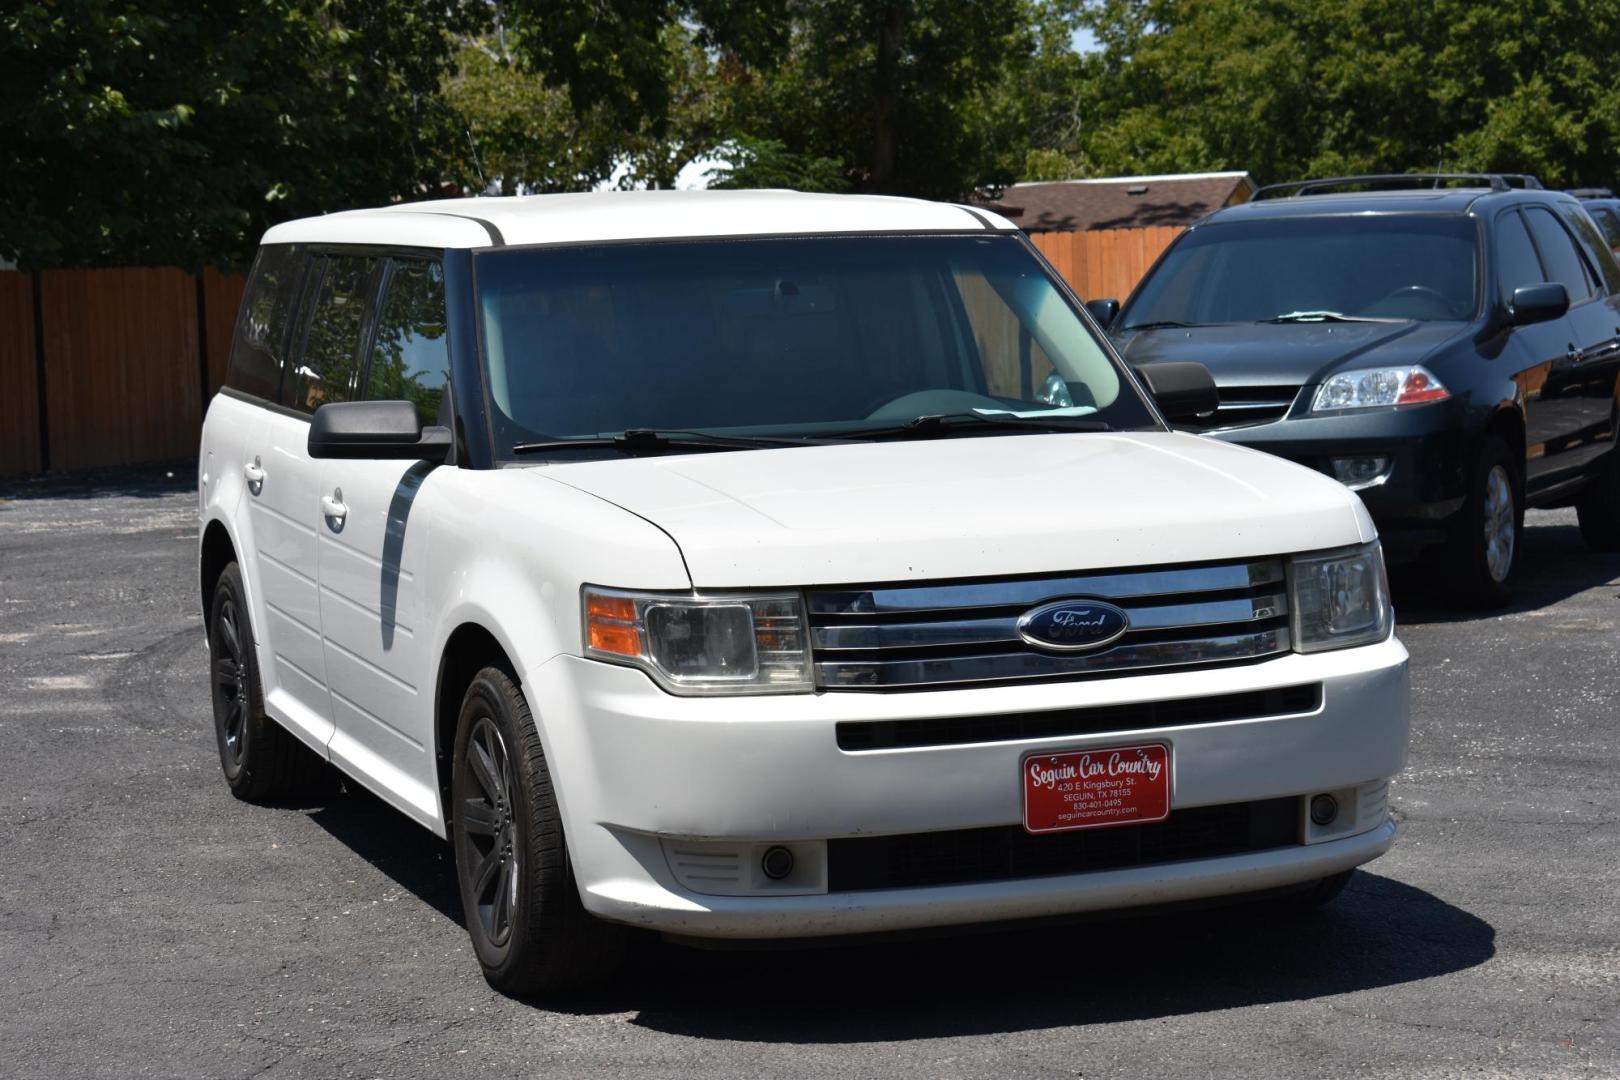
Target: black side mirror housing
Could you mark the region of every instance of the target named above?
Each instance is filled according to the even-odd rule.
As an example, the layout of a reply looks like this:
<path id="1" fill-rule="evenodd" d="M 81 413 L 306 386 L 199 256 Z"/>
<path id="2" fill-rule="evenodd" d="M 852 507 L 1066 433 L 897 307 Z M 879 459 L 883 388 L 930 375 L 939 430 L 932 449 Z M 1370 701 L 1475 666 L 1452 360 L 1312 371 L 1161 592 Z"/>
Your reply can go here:
<path id="1" fill-rule="evenodd" d="M 452 444 L 450 428 L 436 426 L 422 427 L 415 404 L 407 401 L 363 401 L 325 404 L 317 408 L 312 419 L 307 446 L 310 457 L 317 459 L 383 459 L 445 461 Z"/>
<path id="2" fill-rule="evenodd" d="M 1508 308 L 1508 326 L 1522 326 L 1548 321 L 1562 316 L 1568 311 L 1569 301 L 1567 289 L 1562 283 L 1553 282 L 1522 286 L 1514 289 Z"/>
<path id="3" fill-rule="evenodd" d="M 1086 309 L 1103 329 L 1107 329 L 1117 317 L 1120 309 L 1120 303 L 1117 299 L 1108 298 L 1104 299 L 1095 299 L 1085 302 Z"/>
<path id="4" fill-rule="evenodd" d="M 1203 364 L 1195 362 L 1171 362 L 1167 361 L 1143 365 L 1136 369 L 1166 417 L 1173 421 L 1190 421 L 1214 412 L 1219 405 L 1219 393 L 1212 375 Z"/>

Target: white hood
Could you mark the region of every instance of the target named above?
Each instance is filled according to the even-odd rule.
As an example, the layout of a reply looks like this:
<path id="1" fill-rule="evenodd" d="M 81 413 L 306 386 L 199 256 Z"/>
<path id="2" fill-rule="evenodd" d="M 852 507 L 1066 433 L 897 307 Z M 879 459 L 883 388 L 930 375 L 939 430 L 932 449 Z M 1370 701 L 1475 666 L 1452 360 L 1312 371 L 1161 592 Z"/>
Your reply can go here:
<path id="1" fill-rule="evenodd" d="M 1159 432 L 1124 434 L 1082 433 L 950 438 L 750 451 L 699 453 L 546 466 L 522 472 L 566 484 L 609 501 L 659 526 L 678 543 L 696 588 L 791 586 L 1013 575 L 1207 561 L 1324 549 L 1367 541 L 1377 535 L 1359 498 L 1328 477 L 1272 456 L 1189 434 Z"/>

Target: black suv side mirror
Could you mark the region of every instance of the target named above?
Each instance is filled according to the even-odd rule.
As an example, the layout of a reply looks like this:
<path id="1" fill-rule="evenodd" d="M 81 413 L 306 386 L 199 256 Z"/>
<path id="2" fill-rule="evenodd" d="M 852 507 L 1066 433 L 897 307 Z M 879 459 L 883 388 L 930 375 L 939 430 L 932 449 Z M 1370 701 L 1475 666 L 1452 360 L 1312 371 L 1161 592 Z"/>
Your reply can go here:
<path id="1" fill-rule="evenodd" d="M 1118 315 L 1120 308 L 1120 302 L 1116 299 L 1109 298 L 1105 299 L 1095 299 L 1085 302 L 1085 307 L 1102 328 L 1107 329 Z"/>
<path id="2" fill-rule="evenodd" d="M 1165 416 L 1172 421 L 1189 421 L 1214 412 L 1219 405 L 1219 393 L 1212 375 L 1203 364 L 1195 362 L 1167 362 L 1146 364 L 1137 369 Z"/>
<path id="3" fill-rule="evenodd" d="M 1563 284 L 1554 282 L 1522 286 L 1514 289 L 1508 308 L 1508 325 L 1513 326 L 1522 326 L 1548 321 L 1562 316 L 1567 312 L 1569 305 L 1568 291 Z"/>
<path id="4" fill-rule="evenodd" d="M 415 404 L 407 401 L 362 401 L 325 404 L 317 408 L 312 419 L 307 445 L 309 457 L 319 459 L 385 459 L 445 461 L 452 443 L 451 429 L 444 427 L 422 427 Z"/>

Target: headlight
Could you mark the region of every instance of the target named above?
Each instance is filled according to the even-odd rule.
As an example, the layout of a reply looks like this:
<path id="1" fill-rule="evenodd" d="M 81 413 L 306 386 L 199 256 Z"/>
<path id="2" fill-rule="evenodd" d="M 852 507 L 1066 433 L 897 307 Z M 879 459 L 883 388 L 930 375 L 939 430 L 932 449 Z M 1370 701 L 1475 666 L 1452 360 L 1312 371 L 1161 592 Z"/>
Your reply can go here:
<path id="1" fill-rule="evenodd" d="M 677 594 L 644 594 L 586 587 L 582 591 L 585 654 L 592 658 L 637 666 L 648 672 L 664 689 L 676 694 L 808 693 L 814 689 L 802 601 L 797 593 L 697 597 Z"/>
<path id="2" fill-rule="evenodd" d="M 1334 374 L 1322 383 L 1313 396 L 1311 412 L 1325 412 L 1372 407 L 1420 404 L 1446 400 L 1450 395 L 1439 379 L 1423 366 L 1410 366 L 1353 370 Z"/>
<path id="3" fill-rule="evenodd" d="M 1328 554 L 1292 558 L 1289 575 L 1293 648 L 1301 653 L 1350 647 L 1382 641 L 1389 634 L 1394 621 L 1380 543 L 1376 541 L 1368 545 Z"/>

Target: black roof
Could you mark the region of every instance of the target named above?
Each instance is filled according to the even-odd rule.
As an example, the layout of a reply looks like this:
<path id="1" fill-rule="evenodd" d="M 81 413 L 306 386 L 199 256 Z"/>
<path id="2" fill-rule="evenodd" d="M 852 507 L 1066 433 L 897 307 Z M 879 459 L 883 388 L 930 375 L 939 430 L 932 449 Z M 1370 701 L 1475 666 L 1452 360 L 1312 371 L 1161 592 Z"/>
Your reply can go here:
<path id="1" fill-rule="evenodd" d="M 1268 198 L 1225 208 L 1205 218 L 1204 222 L 1249 220 L 1368 213 L 1410 213 L 1467 214 L 1482 200 L 1498 201 L 1561 202 L 1574 201 L 1572 196 L 1562 192 L 1517 188 L 1495 188 L 1483 185 L 1475 187 L 1418 188 L 1353 191 L 1334 191 L 1298 196 Z"/>

